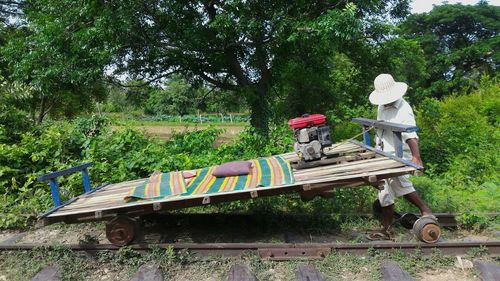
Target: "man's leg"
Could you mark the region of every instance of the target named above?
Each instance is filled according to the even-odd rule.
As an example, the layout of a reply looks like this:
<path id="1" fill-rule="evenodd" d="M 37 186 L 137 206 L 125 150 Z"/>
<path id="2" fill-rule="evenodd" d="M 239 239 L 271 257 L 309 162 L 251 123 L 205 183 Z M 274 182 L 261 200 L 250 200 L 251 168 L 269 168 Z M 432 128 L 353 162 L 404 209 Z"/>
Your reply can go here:
<path id="1" fill-rule="evenodd" d="M 379 191 L 378 197 L 381 207 L 382 220 L 383 232 L 387 233 L 393 221 L 394 213 L 394 202 L 395 196 L 389 181 L 385 180 L 384 189 Z"/>
<path id="2" fill-rule="evenodd" d="M 422 216 L 431 215 L 432 215 L 432 211 L 431 210 L 420 197 L 417 193 L 418 192 L 414 191 L 405 195 L 404 196 L 406 200 L 407 200 L 418 208 L 419 208 L 420 211 Z"/>
<path id="3" fill-rule="evenodd" d="M 432 215 L 432 211 L 420 197 L 415 190 L 410 180 L 408 175 L 402 175 L 404 176 L 399 176 L 388 180 L 393 190 L 397 197 L 404 196 L 406 200 L 407 200 L 414 205 L 420 210 L 422 216 Z"/>
<path id="4" fill-rule="evenodd" d="M 382 215 L 383 217 L 382 221 L 383 229 L 384 232 L 388 233 L 388 231 L 393 221 L 394 213 L 394 204 L 391 204 L 391 205 L 384 207 L 381 208 Z"/>

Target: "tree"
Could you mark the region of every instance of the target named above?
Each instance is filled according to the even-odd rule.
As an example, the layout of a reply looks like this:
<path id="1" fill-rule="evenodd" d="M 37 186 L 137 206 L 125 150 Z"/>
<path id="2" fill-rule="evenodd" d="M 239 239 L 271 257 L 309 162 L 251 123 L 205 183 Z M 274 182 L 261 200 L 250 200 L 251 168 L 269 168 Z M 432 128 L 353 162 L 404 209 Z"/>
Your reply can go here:
<path id="1" fill-rule="evenodd" d="M 40 83 L 46 83 L 47 78 L 65 78 L 72 83 L 88 84 L 106 69 L 116 75 L 124 74 L 134 79 L 155 82 L 176 73 L 221 89 L 228 90 L 244 97 L 251 110 L 251 124 L 266 134 L 270 109 L 271 89 L 279 77 L 274 70 L 275 65 L 286 65 L 295 49 L 300 48 L 312 40 L 322 45 L 334 47 L 354 35 L 360 19 L 367 15 L 387 12 L 386 5 L 396 10 L 407 7 L 408 0 L 389 0 L 385 1 L 359 0 L 355 6 L 344 1 L 270 1 L 266 0 L 244 1 L 184 1 L 164 0 L 90 1 L 80 2 L 65 0 L 40 0 L 31 2 L 26 14 L 33 33 L 21 43 L 23 51 L 34 56 L 11 56 L 26 79 L 34 79 Z M 42 58 L 49 58 L 49 62 L 42 63 L 33 61 Z M 59 85 L 52 79 L 48 79 L 52 84 Z"/>
<path id="2" fill-rule="evenodd" d="M 194 88 L 184 80 L 177 76 L 173 76 L 168 82 L 164 90 L 158 87 L 150 92 L 149 98 L 146 102 L 145 113 L 154 115 L 167 114 L 183 116 L 191 112 L 197 105 L 198 89 Z"/>
<path id="3" fill-rule="evenodd" d="M 407 39 L 399 37 L 395 37 L 383 42 L 377 49 L 377 53 L 376 57 L 379 65 L 379 71 L 382 73 L 391 73 L 397 81 L 404 81 L 409 85 L 406 96 L 410 99 L 412 104 L 418 104 L 423 100 L 425 91 L 425 82 L 428 78 L 427 68 L 428 66 L 426 58 L 422 49 L 417 41 L 413 39 Z"/>
<path id="4" fill-rule="evenodd" d="M 482 73 L 494 75 L 500 64 L 500 7 L 488 5 L 485 1 L 473 6 L 457 4 L 437 6 L 429 13 L 411 15 L 400 27 L 402 35 L 406 38 L 417 40 L 424 52 L 428 65 L 427 69 L 429 76 L 424 81 L 423 88 L 427 89 L 429 95 L 440 98 L 462 88 L 476 85 Z"/>
<path id="5" fill-rule="evenodd" d="M 33 90 L 32 98 L 26 102 L 33 119 L 36 123 L 41 123 L 49 112 L 56 116 L 72 117 L 80 112 L 92 110 L 95 99 L 102 100 L 106 92 L 106 88 L 102 82 L 104 68 L 98 66 L 110 63 L 110 57 L 109 52 L 102 48 L 103 41 L 97 41 L 93 38 L 94 33 L 88 30 L 78 32 L 79 27 L 75 25 L 69 26 L 53 24 L 54 18 L 41 14 L 36 14 L 34 22 L 29 22 L 27 26 L 18 27 L 1 49 L 2 60 L 8 62 L 10 79 L 30 85 Z M 26 11 L 31 11 L 30 8 L 36 6 L 35 4 L 28 5 Z M 83 37 L 88 39 L 84 45 L 82 41 Z M 82 24 L 86 21 L 82 19 Z M 28 19 L 32 19 L 27 15 Z"/>

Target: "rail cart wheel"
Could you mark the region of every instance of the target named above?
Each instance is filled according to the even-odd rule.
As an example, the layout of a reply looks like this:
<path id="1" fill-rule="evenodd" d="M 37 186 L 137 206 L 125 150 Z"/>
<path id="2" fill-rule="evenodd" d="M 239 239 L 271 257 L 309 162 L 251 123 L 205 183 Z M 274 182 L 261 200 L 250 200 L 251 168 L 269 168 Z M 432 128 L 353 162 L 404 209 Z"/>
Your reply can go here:
<path id="1" fill-rule="evenodd" d="M 414 223 L 413 227 L 413 231 L 418 239 L 426 243 L 433 243 L 437 242 L 441 234 L 441 230 L 438 222 L 431 218 L 427 217 L 421 217 Z"/>
<path id="2" fill-rule="evenodd" d="M 114 245 L 119 246 L 123 246 L 128 244 L 135 238 L 137 230 L 137 224 L 135 220 L 129 217 L 125 216 L 118 216 L 106 223 L 106 236 L 110 242 Z"/>
<path id="3" fill-rule="evenodd" d="M 404 213 L 400 218 L 400 223 L 404 228 L 408 229 L 412 229 L 415 223 L 418 219 L 418 216 L 412 213 Z"/>

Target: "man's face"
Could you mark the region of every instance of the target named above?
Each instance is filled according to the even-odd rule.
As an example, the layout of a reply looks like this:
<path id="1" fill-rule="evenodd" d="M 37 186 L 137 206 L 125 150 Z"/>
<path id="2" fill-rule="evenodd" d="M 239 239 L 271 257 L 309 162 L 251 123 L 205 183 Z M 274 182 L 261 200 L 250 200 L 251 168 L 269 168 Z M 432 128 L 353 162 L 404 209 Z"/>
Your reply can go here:
<path id="1" fill-rule="evenodd" d="M 388 104 L 385 104 L 384 106 L 385 108 L 392 107 L 395 103 L 396 101 L 393 102 Z"/>

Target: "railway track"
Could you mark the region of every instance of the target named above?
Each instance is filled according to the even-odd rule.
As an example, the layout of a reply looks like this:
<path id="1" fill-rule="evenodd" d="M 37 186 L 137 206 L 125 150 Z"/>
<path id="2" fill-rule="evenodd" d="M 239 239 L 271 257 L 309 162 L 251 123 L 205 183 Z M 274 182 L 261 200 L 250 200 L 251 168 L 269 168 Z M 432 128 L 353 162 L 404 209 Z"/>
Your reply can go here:
<path id="1" fill-rule="evenodd" d="M 344 253 L 359 256 L 372 256 L 384 253 L 399 252 L 406 252 L 413 253 L 417 251 L 423 255 L 428 255 L 438 251 L 447 256 L 462 256 L 476 252 L 495 258 L 500 257 L 500 240 L 494 241 L 476 241 L 460 242 L 444 241 L 433 244 L 427 244 L 420 242 L 381 242 L 359 243 L 221 243 L 155 243 L 150 240 L 146 240 L 127 246 L 134 251 L 145 252 L 155 248 L 165 249 L 169 248 L 177 252 L 187 252 L 194 256 L 203 257 L 211 256 L 242 257 L 249 254 L 255 255 L 264 260 L 282 261 L 291 260 L 303 260 L 307 263 L 299 263 L 296 268 L 295 281 L 325 281 L 324 276 L 308 261 L 322 259 L 332 253 Z M 64 247 L 76 252 L 94 253 L 104 251 L 118 251 L 120 247 L 110 244 L 67 244 L 17 243 L 24 234 L 20 233 L 0 242 L 0 253 L 11 251 L 29 251 L 38 249 L 49 250 Z M 230 221 L 250 220 L 253 224 L 260 221 L 255 221 L 255 216 L 243 215 L 208 215 L 204 214 L 192 215 L 164 215 L 162 220 L 170 220 L 170 224 L 177 221 L 187 222 L 203 227 L 203 223 L 208 219 L 217 220 L 223 225 Z M 382 280 L 413 280 L 398 264 L 390 260 L 384 260 L 390 256 L 380 255 L 384 259 L 380 267 Z M 227 273 L 224 280 L 230 281 L 249 280 L 258 280 L 250 267 L 236 262 Z M 474 263 L 474 267 L 480 272 L 483 280 L 498 280 L 496 277 L 500 276 L 500 266 L 492 263 L 478 261 Z M 148 264 L 140 268 L 135 276 L 157 276 L 158 280 L 162 280 L 162 269 Z M 64 274 L 52 266 L 37 273 L 32 280 L 53 280 L 49 277 Z M 457 227 L 456 214 L 437 214 L 440 224 L 445 227 Z M 157 280 L 155 279 L 138 279 L 134 277 L 130 280 Z M 298 217 L 287 217 L 292 221 Z M 497 212 L 488 216 L 498 216 Z M 186 226 L 183 222 L 181 228 Z"/>
<path id="2" fill-rule="evenodd" d="M 146 251 L 152 248 L 171 248 L 175 251 L 188 251 L 199 256 L 209 256 L 213 255 L 228 256 L 240 256 L 245 253 L 252 252 L 264 259 L 277 260 L 298 259 L 319 259 L 325 257 L 332 251 L 357 255 L 365 255 L 369 253 L 398 251 L 411 252 L 418 250 L 425 254 L 430 254 L 436 249 L 447 255 L 455 255 L 466 254 L 472 250 L 482 251 L 492 256 L 500 257 L 500 240 L 492 241 L 471 241 L 463 242 L 443 241 L 433 244 L 428 244 L 420 242 L 397 242 L 387 241 L 364 243 L 317 243 L 300 240 L 289 240 L 285 238 L 284 243 L 203 243 L 207 241 L 196 243 L 177 243 L 152 239 L 140 240 L 134 244 L 127 246 L 136 251 Z M 257 216 L 247 215 L 205 214 L 170 214 L 154 218 L 172 223 L 183 222 L 182 226 L 187 222 L 203 228 L 207 221 L 218 221 L 221 225 L 225 225 L 229 222 L 245 222 L 240 226 L 245 226 L 259 224 L 263 220 Z M 0 242 L 0 251 L 10 251 L 31 250 L 42 247 L 46 249 L 61 247 L 60 243 L 56 246 L 45 243 L 17 243 L 26 233 L 19 233 Z M 89 244 L 65 244 L 61 245 L 75 251 L 114 251 L 121 248 L 112 244 Z M 457 222 L 455 218 L 458 214 L 448 213 L 439 213 L 435 215 L 443 227 L 457 227 Z M 298 216 L 286 216 L 288 221 L 293 221 Z M 499 213 L 485 214 L 491 216 L 498 216 Z"/>
<path id="3" fill-rule="evenodd" d="M 429 254 L 436 250 L 440 251 L 445 255 L 458 255 L 470 253 L 471 250 L 475 250 L 482 251 L 486 254 L 496 257 L 500 257 L 500 241 L 468 241 L 466 242 L 441 242 L 434 244 L 427 244 L 419 242 L 409 242 L 349 243 L 163 243 L 159 244 L 151 243 L 132 244 L 127 247 L 137 251 L 147 251 L 153 248 L 159 248 L 164 249 L 171 248 L 175 251 L 188 251 L 193 254 L 199 256 L 228 256 L 232 257 L 239 256 L 249 252 L 257 254 L 263 259 L 276 260 L 305 259 L 319 259 L 323 258 L 333 251 L 358 255 L 363 255 L 372 254 L 378 252 L 392 252 L 396 251 L 411 252 L 418 250 L 424 255 Z M 114 251 L 121 248 L 111 244 L 97 244 L 87 245 L 83 244 L 61 245 L 27 244 L 0 244 L 0 251 L 9 251 L 32 250 L 39 248 L 43 248 L 47 250 L 64 246 L 74 251 L 84 251 L 88 252 L 103 251 Z"/>

